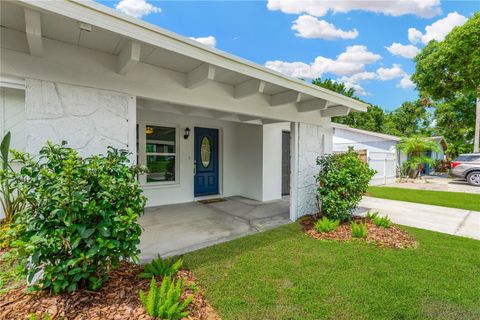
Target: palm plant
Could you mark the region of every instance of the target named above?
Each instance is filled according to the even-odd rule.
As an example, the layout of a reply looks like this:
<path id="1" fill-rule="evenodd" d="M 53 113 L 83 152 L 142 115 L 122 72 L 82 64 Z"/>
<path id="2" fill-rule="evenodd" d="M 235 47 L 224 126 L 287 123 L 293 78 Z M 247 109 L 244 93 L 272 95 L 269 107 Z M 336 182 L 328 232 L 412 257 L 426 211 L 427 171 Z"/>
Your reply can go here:
<path id="1" fill-rule="evenodd" d="M 24 209 L 26 203 L 22 194 L 16 186 L 12 177 L 15 173 L 10 165 L 9 156 L 11 135 L 9 131 L 4 137 L 0 145 L 0 158 L 2 165 L 0 172 L 0 194 L 1 192 L 0 202 L 5 216 L 4 221 L 5 224 L 9 224 L 13 221 L 14 215 Z"/>
<path id="2" fill-rule="evenodd" d="M 438 152 L 439 150 L 438 144 L 434 141 L 420 136 L 413 136 L 411 137 L 402 139 L 398 145 L 399 149 L 407 153 L 408 159 L 405 163 L 408 169 L 408 174 L 410 178 L 418 178 L 425 164 L 434 165 L 435 161 L 425 154 L 429 151 L 434 151 Z"/>

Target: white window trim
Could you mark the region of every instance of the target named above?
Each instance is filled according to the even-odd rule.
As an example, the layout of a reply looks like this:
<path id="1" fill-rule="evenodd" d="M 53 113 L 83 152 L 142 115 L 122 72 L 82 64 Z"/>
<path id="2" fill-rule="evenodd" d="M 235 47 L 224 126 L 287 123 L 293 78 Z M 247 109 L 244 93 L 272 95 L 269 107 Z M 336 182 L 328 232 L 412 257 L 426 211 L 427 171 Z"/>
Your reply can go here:
<path id="1" fill-rule="evenodd" d="M 139 176 L 140 186 L 143 187 L 150 187 L 161 186 L 178 185 L 180 182 L 180 133 L 179 126 L 174 124 L 162 123 L 146 121 L 138 122 L 138 151 L 138 160 L 140 165 L 147 166 L 146 137 L 145 131 L 147 126 L 155 126 L 166 127 L 175 129 L 175 153 L 162 153 L 162 155 L 170 155 L 175 156 L 175 181 L 151 182 L 147 182 L 147 175 L 143 174 Z M 148 154 L 154 155 L 157 153 L 149 153 Z"/>

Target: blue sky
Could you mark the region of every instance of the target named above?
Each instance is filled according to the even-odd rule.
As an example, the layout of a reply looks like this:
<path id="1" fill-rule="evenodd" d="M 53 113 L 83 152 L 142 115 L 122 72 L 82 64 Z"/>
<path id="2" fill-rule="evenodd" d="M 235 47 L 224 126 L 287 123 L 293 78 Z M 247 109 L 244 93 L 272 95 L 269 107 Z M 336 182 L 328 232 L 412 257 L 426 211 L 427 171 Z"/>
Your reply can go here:
<path id="1" fill-rule="evenodd" d="M 463 24 L 473 13 L 480 10 L 480 1 L 405 0 L 401 1 L 379 1 L 361 2 L 354 0 L 339 2 L 329 1 L 303 1 L 281 0 L 260 1 L 162 1 L 140 0 L 97 1 L 99 2 L 185 36 L 198 38 L 201 42 L 287 74 L 308 79 L 318 76 L 342 81 L 355 88 L 360 97 L 387 110 L 394 110 L 404 101 L 416 99 L 417 93 L 409 79 L 415 68 L 412 58 L 430 39 L 441 40 L 454 26 Z"/>

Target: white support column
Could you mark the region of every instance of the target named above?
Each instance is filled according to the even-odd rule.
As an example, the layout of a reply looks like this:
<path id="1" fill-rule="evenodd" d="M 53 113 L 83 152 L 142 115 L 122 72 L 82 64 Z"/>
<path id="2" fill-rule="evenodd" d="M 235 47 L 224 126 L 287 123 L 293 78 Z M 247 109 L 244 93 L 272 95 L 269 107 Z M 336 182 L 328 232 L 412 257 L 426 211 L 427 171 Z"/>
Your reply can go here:
<path id="1" fill-rule="evenodd" d="M 127 104 L 127 111 L 128 133 L 128 149 L 130 153 L 131 153 L 129 157 L 132 164 L 137 164 L 137 147 L 136 149 L 137 140 L 136 133 L 137 135 L 136 125 L 137 121 L 136 120 L 136 96 L 129 96 Z"/>
<path id="2" fill-rule="evenodd" d="M 30 52 L 31 56 L 42 57 L 44 52 L 43 48 L 41 26 L 41 16 L 40 12 L 27 8 L 24 9 L 25 19 L 25 31 Z"/>
<path id="3" fill-rule="evenodd" d="M 296 211 L 297 213 L 298 183 L 298 161 L 299 157 L 298 138 L 299 122 L 291 122 L 290 137 L 291 164 L 290 183 L 290 220 L 295 221 L 297 217 Z"/>

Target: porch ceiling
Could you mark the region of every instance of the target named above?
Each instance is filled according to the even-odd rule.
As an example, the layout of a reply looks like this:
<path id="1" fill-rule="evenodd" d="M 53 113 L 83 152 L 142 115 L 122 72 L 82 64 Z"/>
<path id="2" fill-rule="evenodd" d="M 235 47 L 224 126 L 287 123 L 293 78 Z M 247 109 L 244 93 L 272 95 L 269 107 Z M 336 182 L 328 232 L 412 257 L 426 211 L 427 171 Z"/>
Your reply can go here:
<path id="1" fill-rule="evenodd" d="M 51 39 L 117 56 L 117 73 L 126 74 L 132 71 L 136 64 L 142 63 L 185 74 L 187 81 L 187 87 L 192 89 L 208 82 L 215 82 L 232 86 L 233 98 L 240 99 L 256 95 L 264 95 L 272 108 L 294 104 L 299 112 L 310 112 L 322 117 L 329 117 L 347 114 L 351 111 L 366 111 L 366 104 L 330 91 L 284 75 L 248 61 L 205 46 L 197 42 L 144 22 L 121 14 L 111 9 L 94 2 L 76 1 L 39 1 L 20 0 L 18 1 L 1 1 L 1 24 L 3 28 L 19 31 L 26 34 L 27 49 L 31 55 L 43 56 L 42 38 Z"/>
<path id="2" fill-rule="evenodd" d="M 262 125 L 285 122 L 281 120 L 238 113 L 226 111 L 220 111 L 212 109 L 203 108 L 199 108 L 195 106 L 173 104 L 165 101 L 158 101 L 142 98 L 137 98 L 137 106 L 139 109 L 163 112 L 171 113 L 175 114 L 222 120 L 241 123 L 246 123 Z"/>

